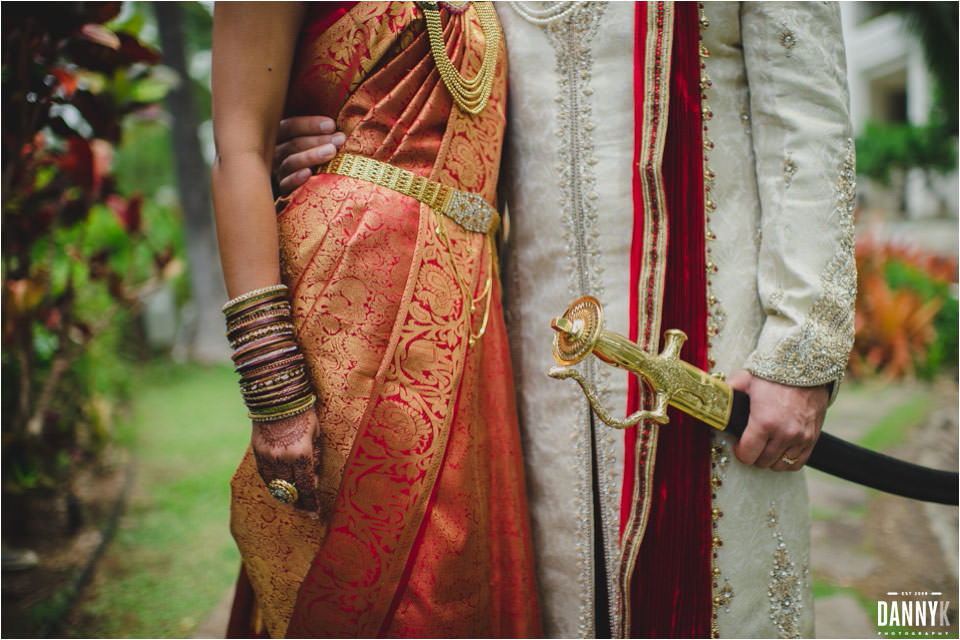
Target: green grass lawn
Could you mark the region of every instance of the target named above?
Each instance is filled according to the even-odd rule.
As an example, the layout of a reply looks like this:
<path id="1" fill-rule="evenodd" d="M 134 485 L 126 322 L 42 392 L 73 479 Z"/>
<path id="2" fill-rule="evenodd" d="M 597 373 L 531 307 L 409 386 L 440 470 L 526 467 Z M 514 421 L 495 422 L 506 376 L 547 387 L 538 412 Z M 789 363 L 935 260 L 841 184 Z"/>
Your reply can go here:
<path id="1" fill-rule="evenodd" d="M 132 414 L 118 428 L 118 437 L 131 448 L 136 465 L 134 488 L 114 539 L 99 563 L 96 579 L 84 595 L 69 627 L 62 632 L 73 637 L 189 637 L 235 580 L 239 566 L 239 554 L 228 531 L 229 481 L 249 439 L 249 425 L 237 386 L 236 377 L 230 368 L 161 364 L 151 364 L 134 383 Z"/>

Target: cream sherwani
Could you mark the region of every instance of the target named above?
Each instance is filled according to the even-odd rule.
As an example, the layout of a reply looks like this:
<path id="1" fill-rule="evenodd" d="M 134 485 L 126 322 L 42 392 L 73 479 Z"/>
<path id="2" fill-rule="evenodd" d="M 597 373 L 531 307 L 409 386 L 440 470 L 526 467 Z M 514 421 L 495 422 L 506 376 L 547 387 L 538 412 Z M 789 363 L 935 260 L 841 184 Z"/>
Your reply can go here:
<path id="1" fill-rule="evenodd" d="M 551 380 L 545 373 L 551 365 L 549 321 L 578 296 L 593 295 L 603 301 L 607 328 L 627 335 L 632 202 L 634 5 L 630 3 L 530 3 L 498 3 L 510 61 L 508 131 L 502 183 L 509 207 L 511 234 L 505 256 L 505 302 L 513 350 L 546 633 L 556 637 L 593 636 L 601 616 L 615 617 L 616 599 L 603 612 L 596 607 L 594 582 L 605 574 L 612 595 L 619 557 L 618 527 L 624 451 L 622 435 L 599 423 L 591 430 L 591 411 L 576 385 Z M 751 370 L 757 376 L 791 385 L 810 386 L 841 379 L 852 342 L 855 271 L 853 256 L 853 154 L 838 6 L 824 3 L 710 3 L 705 2 L 701 30 L 707 86 L 702 107 L 713 116 L 705 121 L 705 166 L 710 224 L 705 230 L 713 264 L 709 323 L 716 331 L 709 348 L 715 371 Z M 739 464 L 726 437 L 715 437 L 714 474 L 721 481 L 713 506 L 724 512 L 715 529 L 721 541 L 714 564 L 717 630 L 723 636 L 784 637 L 812 635 L 813 615 L 809 571 L 809 509 L 803 473 L 776 473 Z M 612 412 L 622 412 L 626 404 L 626 375 L 591 359 L 581 365 Z M 597 550 L 604 559 L 604 571 L 593 562 Z"/>

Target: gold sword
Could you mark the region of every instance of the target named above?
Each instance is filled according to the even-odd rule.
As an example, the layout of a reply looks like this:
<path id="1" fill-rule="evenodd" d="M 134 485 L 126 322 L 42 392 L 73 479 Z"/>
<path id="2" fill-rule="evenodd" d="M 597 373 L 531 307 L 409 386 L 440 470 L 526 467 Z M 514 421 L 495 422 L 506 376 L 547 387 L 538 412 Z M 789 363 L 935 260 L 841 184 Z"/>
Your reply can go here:
<path id="1" fill-rule="evenodd" d="M 687 337 L 684 332 L 674 329 L 665 331 L 665 343 L 660 355 L 651 355 L 624 336 L 603 328 L 603 310 L 599 300 L 589 295 L 575 301 L 560 318 L 554 318 L 550 324 L 556 332 L 553 344 L 553 357 L 563 367 L 552 367 L 548 373 L 552 378 L 563 379 L 572 378 L 581 386 L 592 408 L 605 424 L 617 428 L 626 428 L 644 420 L 651 420 L 661 424 L 668 423 L 667 406 L 673 406 L 719 430 L 724 430 L 730 418 L 734 391 L 718 376 L 714 376 L 680 359 L 679 352 Z M 585 378 L 572 366 L 592 353 L 604 361 L 639 375 L 647 382 L 654 395 L 652 410 L 640 410 L 621 420 L 612 416 L 604 409 L 595 390 Z"/>
<path id="2" fill-rule="evenodd" d="M 603 329 L 603 310 L 596 298 L 588 296 L 575 301 L 560 318 L 553 318 L 551 325 L 554 331 L 553 356 L 562 367 L 552 367 L 548 373 L 552 377 L 560 379 L 572 378 L 581 386 L 593 410 L 609 426 L 624 429 L 646 419 L 665 425 L 669 420 L 666 407 L 673 406 L 713 427 L 738 437 L 742 435 L 749 416 L 749 398 L 745 393 L 733 390 L 718 376 L 713 376 L 679 359 L 679 352 L 686 338 L 684 332 L 673 329 L 665 332 L 665 346 L 659 355 L 652 355 L 622 335 Z M 952 505 L 958 505 L 960 479 L 956 472 L 927 468 L 881 454 L 821 432 L 808 460 L 808 465 L 841 478 L 901 496 Z M 636 411 L 623 419 L 614 418 L 603 407 L 596 391 L 578 371 L 570 367 L 592 354 L 608 363 L 630 371 L 642 377 L 653 392 L 653 409 Z"/>

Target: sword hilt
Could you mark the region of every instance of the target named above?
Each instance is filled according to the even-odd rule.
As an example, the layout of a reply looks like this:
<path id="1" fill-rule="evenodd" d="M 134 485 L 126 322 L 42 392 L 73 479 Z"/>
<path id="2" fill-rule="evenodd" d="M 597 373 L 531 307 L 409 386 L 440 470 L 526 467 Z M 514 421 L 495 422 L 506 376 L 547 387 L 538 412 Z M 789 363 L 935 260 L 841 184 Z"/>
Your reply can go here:
<path id="1" fill-rule="evenodd" d="M 554 358 L 562 367 L 551 368 L 549 375 L 556 378 L 572 378 L 580 384 L 591 405 L 601 419 L 608 425 L 623 428 L 644 420 L 653 420 L 664 425 L 668 420 L 666 412 L 667 405 L 674 406 L 719 430 L 725 429 L 730 416 L 733 397 L 731 388 L 719 378 L 711 375 L 679 359 L 680 350 L 687 337 L 682 331 L 674 329 L 665 331 L 664 348 L 658 356 L 651 355 L 623 335 L 603 329 L 603 311 L 598 299 L 589 296 L 576 300 L 560 318 L 554 318 L 550 325 L 556 332 L 553 345 Z M 615 420 L 599 404 L 596 392 L 580 374 L 569 367 L 581 361 L 592 353 L 608 363 L 628 370 L 640 376 L 654 393 L 654 408 L 650 411 L 639 411 L 623 420 Z"/>

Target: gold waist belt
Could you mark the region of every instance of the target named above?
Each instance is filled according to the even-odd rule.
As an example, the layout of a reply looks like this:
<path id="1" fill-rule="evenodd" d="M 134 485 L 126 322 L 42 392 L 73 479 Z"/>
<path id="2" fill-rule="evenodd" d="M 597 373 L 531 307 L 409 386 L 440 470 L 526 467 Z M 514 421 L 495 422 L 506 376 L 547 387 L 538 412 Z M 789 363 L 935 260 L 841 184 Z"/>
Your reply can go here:
<path id="1" fill-rule="evenodd" d="M 494 232 L 499 224 L 499 216 L 496 210 L 478 194 L 458 190 L 392 165 L 374 159 L 348 154 L 339 154 L 319 172 L 351 177 L 385 187 L 415 199 L 447 217 L 466 230 L 486 234 Z"/>

